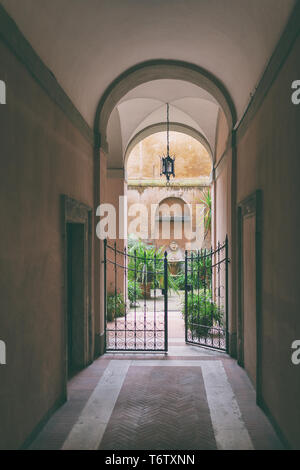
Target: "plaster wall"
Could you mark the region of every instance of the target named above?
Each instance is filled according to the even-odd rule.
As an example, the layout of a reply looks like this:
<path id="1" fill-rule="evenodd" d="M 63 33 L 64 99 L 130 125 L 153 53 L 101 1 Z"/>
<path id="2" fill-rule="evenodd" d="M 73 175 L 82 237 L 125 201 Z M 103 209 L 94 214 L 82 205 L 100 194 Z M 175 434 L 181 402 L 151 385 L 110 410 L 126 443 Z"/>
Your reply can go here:
<path id="1" fill-rule="evenodd" d="M 236 354 L 236 334 L 237 326 L 236 321 L 235 298 L 233 287 L 234 286 L 233 281 L 234 269 L 233 256 L 235 248 L 233 245 L 232 220 L 232 197 L 231 191 L 232 181 L 232 150 L 229 149 L 217 166 L 215 171 L 214 194 L 214 205 L 215 203 L 214 219 L 215 247 L 218 242 L 223 243 L 228 235 L 228 250 L 230 262 L 228 266 L 228 310 L 229 352 L 234 358 Z"/>
<path id="2" fill-rule="evenodd" d="M 296 41 L 271 88 L 268 92 L 259 110 L 243 134 L 238 133 L 237 150 L 237 197 L 239 202 L 258 189 L 262 190 L 263 205 L 262 236 L 262 339 L 260 363 L 262 368 L 262 397 L 263 403 L 291 447 L 300 449 L 300 434 L 299 430 L 300 416 L 299 400 L 300 386 L 300 368 L 291 363 L 291 345 L 294 340 L 300 338 L 299 267 L 299 241 L 300 237 L 299 212 L 300 188 L 299 182 L 300 164 L 299 155 L 300 139 L 299 135 L 300 115 L 300 107 L 291 103 L 291 83 L 299 77 L 300 37 Z"/>
<path id="3" fill-rule="evenodd" d="M 194 138 L 180 132 L 176 132 L 170 131 L 170 156 L 175 155 L 175 178 L 172 182 L 182 179 L 195 179 L 195 185 L 198 178 L 208 178 L 211 172 L 212 164 L 210 156 L 204 146 Z M 126 167 L 128 179 L 140 180 L 160 178 L 160 157 L 166 154 L 166 140 L 167 136 L 166 132 L 159 132 L 147 137 L 133 148 L 128 158 Z"/>
<path id="4" fill-rule="evenodd" d="M 172 186 L 168 187 L 164 186 L 160 187 L 154 186 L 137 186 L 129 185 L 127 194 L 128 200 L 128 231 L 130 235 L 131 222 L 135 219 L 130 214 L 131 207 L 133 211 L 135 204 L 142 204 L 147 210 L 148 218 L 141 218 L 141 226 L 137 228 L 143 233 L 142 239 L 152 242 L 158 246 L 163 246 L 168 247 L 173 239 L 172 237 L 164 239 L 155 239 L 151 237 L 151 229 L 154 225 L 154 220 L 151 220 L 151 206 L 156 206 L 163 205 L 164 202 L 170 206 L 170 204 L 187 205 L 187 215 L 191 216 L 186 232 L 187 237 L 181 239 L 175 239 L 183 253 L 185 249 L 197 249 L 210 247 L 211 241 L 209 232 L 202 243 L 198 243 L 194 238 L 190 237 L 191 229 L 195 234 L 196 228 L 196 204 L 200 204 L 209 187 L 206 186 L 190 187 Z M 202 218 L 200 230 L 204 234 L 204 222 Z M 172 226 L 171 228 L 171 235 L 175 233 Z M 180 209 L 183 216 L 184 214 L 184 209 Z M 184 230 L 182 232 L 184 236 Z"/>
<path id="5" fill-rule="evenodd" d="M 215 160 L 216 164 L 219 162 L 224 152 L 225 152 L 229 134 L 229 131 L 227 122 L 226 117 L 223 111 L 220 109 L 219 111 L 217 125 L 216 139 L 215 152 Z"/>
<path id="6" fill-rule="evenodd" d="M 116 239 L 112 239 L 108 238 L 108 245 L 114 248 L 114 243 L 116 243 L 116 249 L 123 253 L 125 245 L 124 238 L 120 238 L 120 212 L 122 209 L 119 205 L 119 198 L 125 194 L 125 183 L 124 178 L 111 177 L 106 179 L 105 188 L 105 202 L 112 205 L 115 209 L 116 217 Z M 124 270 L 108 261 L 107 264 L 107 289 L 109 293 L 115 293 L 115 286 L 118 292 L 124 292 Z M 124 255 L 117 253 L 115 258 L 113 250 L 107 248 L 107 259 L 114 262 L 116 260 L 117 264 L 124 266 Z"/>
<path id="7" fill-rule="evenodd" d="M 72 124 L 4 44 L 0 41 L 1 75 L 7 86 L 7 104 L 0 107 L 1 159 L 0 183 L 1 245 L 0 296 L 1 300 L 0 337 L 7 345 L 7 365 L 0 367 L 0 448 L 5 449 L 19 448 L 48 412 L 66 397 L 64 359 L 65 352 L 64 335 L 64 269 L 60 195 L 65 194 L 89 206 L 93 206 L 93 154 L 92 147 Z"/>

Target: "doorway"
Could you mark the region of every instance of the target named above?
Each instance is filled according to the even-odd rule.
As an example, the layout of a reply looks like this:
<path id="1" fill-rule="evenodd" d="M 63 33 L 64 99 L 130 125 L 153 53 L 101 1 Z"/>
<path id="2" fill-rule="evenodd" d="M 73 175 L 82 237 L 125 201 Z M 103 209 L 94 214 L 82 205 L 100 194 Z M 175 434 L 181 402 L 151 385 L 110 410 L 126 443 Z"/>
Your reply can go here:
<path id="1" fill-rule="evenodd" d="M 84 224 L 74 223 L 67 223 L 67 366 L 68 378 L 72 377 L 75 373 L 84 367 L 85 363 L 85 329 L 84 306 Z"/>
<path id="2" fill-rule="evenodd" d="M 62 204 L 63 228 L 65 277 L 64 290 L 65 316 L 64 320 L 65 328 L 64 342 L 65 350 L 65 386 L 67 390 L 67 381 L 77 372 L 85 367 L 94 360 L 94 322 L 92 309 L 91 288 L 92 249 L 91 238 L 91 222 L 92 212 L 91 208 L 67 196 L 62 195 Z"/>
<path id="3" fill-rule="evenodd" d="M 257 392 L 257 400 L 259 403 L 261 382 L 260 372 L 261 316 L 261 231 L 262 227 L 261 202 L 261 191 L 256 191 L 240 203 L 238 209 L 238 227 L 239 255 L 238 260 L 239 264 L 238 293 L 238 362 L 247 372 Z"/>

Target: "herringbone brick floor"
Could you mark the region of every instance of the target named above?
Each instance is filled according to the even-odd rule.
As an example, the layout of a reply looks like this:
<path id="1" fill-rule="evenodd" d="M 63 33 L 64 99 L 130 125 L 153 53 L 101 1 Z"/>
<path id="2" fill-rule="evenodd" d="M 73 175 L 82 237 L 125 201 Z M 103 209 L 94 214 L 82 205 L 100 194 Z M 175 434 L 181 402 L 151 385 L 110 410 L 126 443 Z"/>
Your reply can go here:
<path id="1" fill-rule="evenodd" d="M 122 389 L 103 438 L 100 449 L 142 449 L 146 450 L 167 449 L 216 449 L 216 444 L 210 416 L 202 374 L 198 368 L 192 367 L 137 367 L 131 366 L 128 372 Z"/>
<path id="2" fill-rule="evenodd" d="M 69 385 L 69 399 L 51 418 L 32 444 L 30 449 L 71 449 L 156 450 L 160 449 L 185 450 L 228 448 L 280 449 L 282 446 L 266 417 L 256 405 L 254 391 L 246 374 L 231 358 L 224 354 L 190 346 L 185 346 L 183 342 L 173 339 L 168 356 L 160 355 L 112 355 L 102 356 L 89 367 L 73 378 Z"/>

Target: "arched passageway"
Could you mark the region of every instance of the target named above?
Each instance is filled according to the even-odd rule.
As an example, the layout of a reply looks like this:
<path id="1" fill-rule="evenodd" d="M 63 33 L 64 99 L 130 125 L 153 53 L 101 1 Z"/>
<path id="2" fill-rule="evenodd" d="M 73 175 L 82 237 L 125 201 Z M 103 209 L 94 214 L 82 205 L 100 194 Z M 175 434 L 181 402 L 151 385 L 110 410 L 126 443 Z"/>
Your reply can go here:
<path id="1" fill-rule="evenodd" d="M 278 448 L 282 446 L 255 401 L 265 411 L 286 447 L 299 448 L 300 409 L 298 405 L 299 375 L 298 371 L 299 289 L 297 260 L 300 233 L 294 215 L 298 213 L 299 135 L 299 0 L 154 1 L 126 0 L 81 1 L 71 0 L 36 1 L 1 0 L 0 20 L 1 92 L 1 117 L 2 195 L 0 199 L 2 230 L 1 282 L 3 306 L 0 322 L 1 367 L 0 448 L 28 447 L 41 427 L 59 406 L 68 400 L 34 443 L 33 447 L 130 449 L 146 446 L 173 448 L 183 444 L 205 448 Z M 143 178 L 133 182 L 126 174 L 130 154 L 146 140 L 165 132 L 165 104 L 169 102 L 171 131 L 194 138 L 206 154 L 210 169 L 203 179 L 192 163 L 184 181 L 196 176 L 198 187 L 210 188 L 212 264 L 224 249 L 228 275 L 213 273 L 205 262 L 190 282 L 185 282 L 187 300 L 192 297 L 198 284 L 196 312 L 201 302 L 218 316 L 222 310 L 228 312 L 228 332 L 217 319 L 208 325 L 190 323 L 186 333 L 192 343 L 198 330 L 199 346 L 172 343 L 165 359 L 105 356 L 105 268 L 104 243 L 96 235 L 103 202 L 116 208 L 116 235 L 110 237 L 115 267 L 126 247 L 126 221 L 121 212 L 128 192 L 138 201 L 146 193 Z M 113 271 L 112 286 L 123 310 L 122 293 L 127 292 L 124 277 L 117 278 L 118 292 Z M 190 204 L 189 189 L 179 196 L 174 187 L 159 200 L 179 197 Z M 68 383 L 67 371 L 93 363 Z M 143 349 L 150 328 L 144 315 L 145 329 L 137 334 Z M 165 352 L 165 328 L 159 328 L 158 338 Z M 216 353 L 201 347 L 208 340 L 220 350 Z M 73 326 L 68 329 L 69 309 L 74 313 Z M 225 342 L 231 357 L 220 354 Z M 229 295 L 224 301 L 222 284 L 227 286 Z M 217 383 L 222 395 L 217 394 L 212 383 Z M 195 261 L 191 256 L 186 259 L 188 267 Z M 134 342 L 136 323 L 129 339 Z M 228 236 L 229 244 L 218 246 Z M 206 325 L 210 334 L 202 334 Z"/>
<path id="2" fill-rule="evenodd" d="M 155 188 L 155 179 L 160 180 L 158 160 L 158 146 L 153 154 L 149 154 L 142 165 L 144 170 L 151 167 L 146 178 L 153 177 L 148 189 L 146 180 L 139 186 L 145 175 L 140 174 L 141 156 L 140 150 L 148 138 L 162 135 L 165 119 L 166 101 L 170 106 L 171 133 L 180 131 L 198 141 L 202 153 L 206 155 L 209 170 L 199 170 L 203 164 L 189 159 L 189 142 L 185 151 L 180 151 L 177 160 L 177 170 L 184 167 L 186 183 L 179 181 L 173 197 L 179 192 L 190 192 L 188 197 L 193 207 L 188 232 L 197 233 L 196 237 L 183 232 L 182 253 L 187 249 L 216 246 L 219 241 L 224 241 L 227 234 L 231 235 L 230 219 L 231 213 L 227 213 L 225 223 L 218 232 L 216 204 L 216 189 L 215 168 L 223 152 L 230 143 L 230 135 L 236 119 L 236 114 L 233 102 L 222 83 L 206 71 L 191 64 L 173 61 L 154 61 L 141 64 L 126 71 L 109 86 L 99 102 L 94 125 L 96 139 L 100 147 L 94 151 L 103 155 L 111 178 L 118 181 L 118 194 L 112 195 L 113 184 L 110 188 L 110 194 L 106 202 L 114 200 L 123 195 L 134 200 L 129 203 L 128 209 L 132 212 L 134 205 L 141 203 L 154 203 L 152 194 L 162 192 L 163 188 Z M 139 237 L 151 243 L 153 237 L 148 231 L 152 216 L 146 215 L 139 226 L 140 230 L 142 225 L 146 225 L 146 234 L 138 233 Z M 208 196 L 210 214 L 205 214 L 205 204 L 202 208 L 201 222 L 196 221 L 196 205 Z M 230 336 L 234 337 L 236 329 L 235 315 L 231 308 L 229 322 Z M 153 242 L 155 246 L 171 246 L 172 239 Z M 213 219 L 208 228 L 204 228 L 204 217 Z M 117 247 L 121 252 L 124 248 L 124 242 L 117 239 Z M 202 227 L 200 237 L 196 229 L 197 224 Z M 130 234 L 132 221 L 131 213 L 128 222 Z"/>

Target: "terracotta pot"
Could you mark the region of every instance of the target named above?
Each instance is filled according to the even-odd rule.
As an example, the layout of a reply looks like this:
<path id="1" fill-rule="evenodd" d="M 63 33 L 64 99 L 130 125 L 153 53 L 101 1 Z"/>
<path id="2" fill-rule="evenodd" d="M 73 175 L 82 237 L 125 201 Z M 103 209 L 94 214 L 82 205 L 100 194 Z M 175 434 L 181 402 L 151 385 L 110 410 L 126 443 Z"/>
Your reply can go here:
<path id="1" fill-rule="evenodd" d="M 180 266 L 180 262 L 178 261 L 170 261 L 169 263 L 169 267 L 170 273 L 174 275 L 178 274 Z"/>

